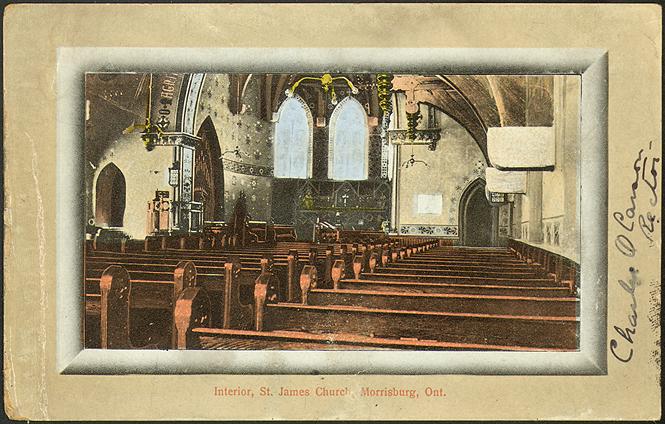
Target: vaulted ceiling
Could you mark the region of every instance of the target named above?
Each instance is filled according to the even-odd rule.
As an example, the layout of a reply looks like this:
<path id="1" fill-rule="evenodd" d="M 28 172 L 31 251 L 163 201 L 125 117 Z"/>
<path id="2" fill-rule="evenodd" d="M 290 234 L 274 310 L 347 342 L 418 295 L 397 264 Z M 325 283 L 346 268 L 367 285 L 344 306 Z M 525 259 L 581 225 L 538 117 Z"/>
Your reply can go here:
<path id="1" fill-rule="evenodd" d="M 392 80 L 396 89 L 407 93 L 407 102 L 410 95 L 416 102 L 429 104 L 440 109 L 467 129 L 474 138 L 485 155 L 487 151 L 487 131 L 488 127 L 513 126 L 551 126 L 553 109 L 552 100 L 553 76 L 503 76 L 481 75 L 434 75 L 430 76 L 414 75 L 399 75 Z"/>
<path id="2" fill-rule="evenodd" d="M 404 90 L 406 82 L 417 102 L 432 105 L 450 116 L 469 131 L 485 155 L 487 151 L 487 128 L 502 126 L 551 126 L 553 114 L 552 94 L 553 76 L 475 75 L 395 75 L 393 79 L 394 89 Z M 102 139 L 116 136 L 134 121 L 141 122 L 145 113 L 145 95 L 140 95 L 145 89 L 146 80 L 145 74 L 95 74 L 86 76 L 86 99 L 95 103 L 95 110 L 105 110 L 116 117 L 105 126 L 95 120 L 95 127 L 86 128 L 86 137 L 93 135 L 92 139 Z M 238 113 L 242 107 L 244 92 L 250 83 L 259 84 L 261 102 L 260 109 L 262 118 L 269 120 L 286 97 L 285 90 L 303 76 L 321 76 L 316 74 L 231 74 L 230 79 L 229 107 L 233 113 Z M 379 117 L 381 113 L 378 104 L 375 74 L 345 74 L 360 90 L 356 96 L 366 107 L 370 115 Z M 309 81 L 300 85 L 298 93 L 308 98 L 314 116 L 327 116 L 329 107 L 319 83 Z M 343 81 L 335 82 L 335 88 L 339 96 L 345 96 L 349 88 Z"/>

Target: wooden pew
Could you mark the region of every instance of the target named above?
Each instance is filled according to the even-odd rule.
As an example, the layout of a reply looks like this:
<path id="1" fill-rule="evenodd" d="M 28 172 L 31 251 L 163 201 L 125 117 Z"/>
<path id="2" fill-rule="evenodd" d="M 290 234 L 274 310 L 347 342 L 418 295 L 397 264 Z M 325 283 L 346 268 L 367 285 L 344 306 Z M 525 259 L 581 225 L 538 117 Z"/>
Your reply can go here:
<path id="1" fill-rule="evenodd" d="M 478 313 L 474 314 L 441 312 L 397 311 L 393 310 L 342 306 L 323 306 L 284 304 L 266 304 L 265 320 L 262 327 L 266 331 L 281 330 L 302 330 L 310 332 L 343 332 L 388 338 L 411 338 L 463 343 L 507 345 L 577 349 L 577 333 L 579 324 L 575 318 L 567 317 L 554 317 L 510 316 Z"/>
<path id="2" fill-rule="evenodd" d="M 579 287 L 579 276 L 580 268 L 579 264 L 570 259 L 538 247 L 530 245 L 515 239 L 508 239 L 508 249 L 521 260 L 533 265 L 541 268 L 559 283 L 568 287 L 572 295 L 576 295 Z"/>
<path id="3" fill-rule="evenodd" d="M 441 311 L 461 313 L 475 313 L 482 311 L 488 314 L 538 316 L 564 316 L 575 317 L 578 306 L 578 300 L 573 297 L 544 297 L 510 296 L 479 294 L 410 293 L 395 291 L 379 291 L 368 289 L 363 290 L 353 289 L 341 289 L 335 290 L 312 288 L 308 295 L 306 304 L 320 306 L 341 305 L 380 309 L 419 311 Z"/>
<path id="4" fill-rule="evenodd" d="M 250 284 L 245 278 L 245 284 L 226 284 L 226 281 L 236 282 L 240 281 L 238 269 L 242 269 L 239 259 L 228 259 L 236 256 L 253 265 L 260 265 L 260 276 L 268 272 L 273 286 L 267 291 L 273 293 L 269 301 L 282 304 L 285 302 L 307 304 L 309 294 L 313 288 L 323 289 L 329 284 L 338 289 L 350 266 L 355 271 L 368 273 L 376 269 L 379 262 L 387 264 L 392 260 L 401 262 L 411 256 L 416 255 L 415 251 L 425 252 L 435 247 L 435 242 L 418 240 L 418 244 L 406 247 L 399 247 L 396 242 L 360 244 L 353 244 L 350 254 L 344 245 L 328 246 L 319 246 L 315 249 L 304 243 L 282 244 L 278 249 L 232 249 L 228 251 L 215 253 L 190 251 L 187 244 L 179 246 L 172 250 L 167 245 L 167 250 L 154 254 L 111 255 L 107 253 L 97 252 L 85 259 L 91 273 L 97 271 L 101 266 L 109 261 L 121 261 L 137 275 L 163 278 L 175 261 L 183 257 L 191 257 L 201 267 L 200 284 L 205 285 L 214 292 L 223 290 L 224 294 L 222 327 L 226 329 L 243 329 L 252 323 L 248 317 L 257 314 L 256 303 L 251 309 L 250 294 L 253 290 L 255 303 L 258 286 Z M 288 276 L 286 284 L 281 284 L 274 274 L 276 270 L 276 262 L 286 258 L 285 268 Z M 306 259 L 299 260 L 299 251 L 307 251 Z M 277 259 L 265 252 L 279 251 Z M 300 262 L 306 262 L 305 273 L 301 273 Z M 336 258 L 353 257 L 353 261 L 344 261 Z M 221 268 L 225 277 L 221 280 Z M 237 317 L 235 323 L 231 317 Z"/>
<path id="5" fill-rule="evenodd" d="M 135 349 L 130 336 L 132 313 L 131 314 L 133 284 L 126 269 L 117 265 L 111 265 L 104 270 L 99 281 L 100 296 L 98 309 L 100 318 L 99 332 L 100 336 L 100 348 L 105 349 Z M 196 270 L 191 262 L 181 262 L 175 270 L 173 280 L 173 294 L 177 298 L 184 288 L 196 286 Z M 165 345 L 165 340 L 140 347 L 154 349 L 162 347 L 175 346 L 175 327 L 172 325 L 171 340 Z M 95 313 L 96 308 L 86 309 Z M 90 327 L 85 330 L 90 331 Z"/>
<path id="6" fill-rule="evenodd" d="M 465 283 L 432 282 L 420 281 L 392 280 L 384 280 L 374 276 L 366 276 L 362 279 L 348 279 L 340 278 L 337 284 L 338 289 L 349 289 L 383 291 L 392 291 L 424 293 L 483 294 L 509 296 L 546 297 L 566 297 L 570 295 L 567 287 L 546 284 L 529 286 L 512 284 L 503 284 L 499 285 L 482 283 L 477 284 Z"/>
<path id="7" fill-rule="evenodd" d="M 526 278 L 520 274 L 504 281 L 498 278 L 473 281 L 476 275 L 458 281 L 445 274 L 452 268 L 441 267 L 426 271 L 415 280 L 404 279 L 405 274 L 389 274 L 399 277 L 392 280 L 376 272 L 378 262 L 383 267 L 396 261 L 401 264 L 437 247 L 429 243 L 418 246 L 392 249 L 383 245 L 352 246 L 350 254 L 340 245 L 340 255 L 331 266 L 332 289 L 317 287 L 315 263 L 300 274 L 300 302 L 267 302 L 268 283 L 257 280 L 255 287 L 255 307 L 254 330 L 192 328 L 192 348 L 228 348 L 239 343 L 250 348 L 258 343 L 265 348 L 332 348 L 326 341 L 335 340 L 349 348 L 406 348 L 508 350 L 576 350 L 579 325 L 577 318 L 578 299 L 568 296 L 567 288 L 557 285 L 552 278 Z M 345 255 L 353 258 L 352 268 L 362 279 L 347 279 L 348 266 L 344 259 Z M 434 262 L 450 255 L 441 252 L 426 259 Z M 309 251 L 309 263 L 319 257 Z M 269 280 L 269 275 L 263 272 L 261 280 Z M 509 261 L 505 268 L 513 272 Z"/>
<path id="8" fill-rule="evenodd" d="M 259 273 L 261 262 L 266 259 L 266 254 L 252 256 L 238 255 L 234 253 L 221 256 L 208 257 L 182 254 L 167 254 L 163 252 L 159 255 L 137 254 L 129 255 L 105 254 L 101 256 L 90 256 L 86 257 L 86 263 L 91 271 L 97 271 L 105 265 L 116 264 L 127 266 L 138 276 L 154 278 L 167 273 L 174 263 L 185 257 L 190 258 L 200 270 L 199 275 L 204 283 L 223 281 L 225 273 L 224 266 L 230 257 L 237 256 L 244 269 L 249 272 L 255 272 L 254 279 Z M 279 280 L 283 299 L 287 299 L 287 287 L 291 287 L 291 291 L 296 295 L 298 285 L 297 274 L 304 264 L 299 262 L 297 253 L 292 251 L 292 254 L 275 260 L 271 257 L 271 268 Z"/>
<path id="9" fill-rule="evenodd" d="M 264 333 L 266 338 L 279 339 L 289 332 L 291 339 L 306 338 L 305 332 L 313 335 L 321 332 L 335 334 L 342 332 L 351 333 L 360 338 L 372 338 L 380 344 L 389 344 L 388 340 L 406 340 L 410 343 L 428 343 L 440 347 L 455 345 L 459 348 L 484 349 L 488 346 L 492 349 L 496 348 L 526 350 L 573 350 L 577 348 L 577 334 L 579 323 L 574 316 L 548 316 L 506 315 L 494 313 L 443 312 L 387 309 L 372 307 L 337 305 L 311 305 L 263 302 L 266 296 L 260 294 L 262 290 L 257 290 L 257 304 L 256 331 L 251 333 L 229 332 L 194 328 L 191 333 L 198 335 L 199 339 L 191 343 L 190 348 L 202 348 L 201 337 L 217 337 L 217 342 L 222 346 L 224 337 L 230 335 L 262 338 L 258 333 Z M 569 308 L 570 300 L 559 300 L 562 309 Z M 256 285 L 268 287 L 263 280 L 267 274 L 262 274 Z M 316 293 L 316 289 L 309 294 L 309 300 Z M 521 300 L 528 303 L 534 300 Z M 554 300 L 544 301 L 553 304 Z"/>

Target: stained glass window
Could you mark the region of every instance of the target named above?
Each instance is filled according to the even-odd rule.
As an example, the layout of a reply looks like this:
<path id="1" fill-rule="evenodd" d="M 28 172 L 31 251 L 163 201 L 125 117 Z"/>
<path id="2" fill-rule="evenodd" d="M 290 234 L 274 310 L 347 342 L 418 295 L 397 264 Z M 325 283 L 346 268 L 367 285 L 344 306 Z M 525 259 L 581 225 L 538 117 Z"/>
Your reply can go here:
<path id="1" fill-rule="evenodd" d="M 312 172 L 313 119 L 309 108 L 301 98 L 296 96 L 286 99 L 282 104 L 278 112 L 278 119 L 275 126 L 274 143 L 274 176 L 280 178 L 311 178 Z"/>
<path id="2" fill-rule="evenodd" d="M 336 180 L 363 180 L 368 178 L 368 161 L 369 131 L 366 112 L 362 105 L 352 97 L 347 97 L 337 105 L 333 112 L 330 122 L 329 149 L 329 163 L 328 172 L 329 178 Z"/>

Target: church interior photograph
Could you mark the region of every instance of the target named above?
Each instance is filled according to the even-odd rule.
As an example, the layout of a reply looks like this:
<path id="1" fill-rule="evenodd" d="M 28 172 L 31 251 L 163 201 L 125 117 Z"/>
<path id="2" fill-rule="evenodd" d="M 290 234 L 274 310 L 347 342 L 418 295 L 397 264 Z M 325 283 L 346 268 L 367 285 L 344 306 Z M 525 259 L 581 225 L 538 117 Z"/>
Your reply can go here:
<path id="1" fill-rule="evenodd" d="M 581 80 L 579 75 L 455 75 L 325 72 L 304 74 L 122 73 L 89 73 L 85 74 L 84 215 L 85 219 L 84 298 L 85 319 L 81 336 L 87 349 L 386 350 L 579 351 L 580 193 L 579 173 Z"/>

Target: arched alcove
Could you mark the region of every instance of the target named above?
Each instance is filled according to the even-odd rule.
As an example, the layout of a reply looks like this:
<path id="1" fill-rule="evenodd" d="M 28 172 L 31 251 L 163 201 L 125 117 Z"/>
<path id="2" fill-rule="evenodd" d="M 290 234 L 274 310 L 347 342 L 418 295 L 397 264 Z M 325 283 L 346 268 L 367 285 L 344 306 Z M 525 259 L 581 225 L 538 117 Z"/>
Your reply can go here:
<path id="1" fill-rule="evenodd" d="M 194 201 L 202 202 L 204 206 L 204 221 L 219 221 L 224 219 L 224 175 L 223 162 L 221 158 L 221 151 L 215 127 L 209 115 L 202 123 L 197 135 L 202 139 L 196 149 L 195 164 L 194 191 L 193 189 Z"/>
<path id="2" fill-rule="evenodd" d="M 97 179 L 95 195 L 95 219 L 96 225 L 103 227 L 122 227 L 126 203 L 126 184 L 124 175 L 114 163 L 109 163 L 100 172 Z"/>
<path id="3" fill-rule="evenodd" d="M 460 227 L 459 236 L 460 244 L 464 246 L 492 246 L 496 238 L 493 234 L 496 230 L 496 222 L 495 211 L 488 202 L 485 193 L 485 181 L 479 178 L 469 184 L 461 196 L 459 206 L 459 221 Z"/>

